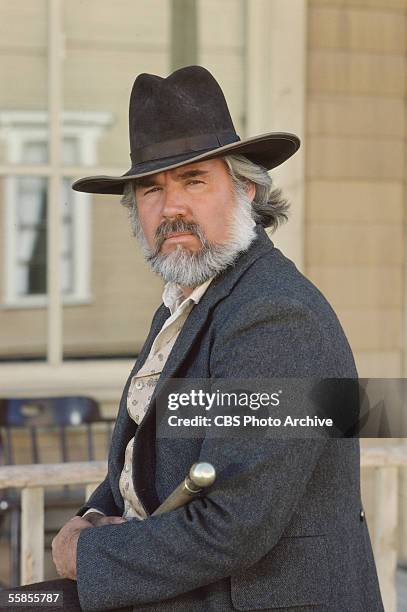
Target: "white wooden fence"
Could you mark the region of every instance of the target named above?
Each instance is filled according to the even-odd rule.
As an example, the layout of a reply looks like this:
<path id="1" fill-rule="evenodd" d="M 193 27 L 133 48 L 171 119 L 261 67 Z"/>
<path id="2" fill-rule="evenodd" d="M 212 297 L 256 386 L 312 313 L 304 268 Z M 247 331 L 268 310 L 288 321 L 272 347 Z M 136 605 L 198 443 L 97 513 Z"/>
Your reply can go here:
<path id="1" fill-rule="evenodd" d="M 44 572 L 44 489 L 51 486 L 76 485 L 86 485 L 86 499 L 105 477 L 107 470 L 107 461 L 96 461 L 94 462 L 74 462 L 53 464 L 21 465 L 0 467 L 0 489 L 13 487 L 21 490 L 21 585 L 29 584 L 43 580 Z"/>
<path id="2" fill-rule="evenodd" d="M 10 466 L 0 467 L 0 489 L 14 487 L 21 490 L 21 584 L 30 584 L 44 579 L 44 489 L 51 486 L 74 485 L 87 485 L 86 493 L 87 498 L 97 485 L 106 476 L 107 464 L 103 461 L 59 464 L 48 464 L 21 466 Z M 407 466 L 407 445 L 374 447 L 362 449 L 361 460 L 361 467 L 375 469 L 375 501 L 374 524 L 370 525 L 377 568 L 386 612 L 396 612 L 396 597 L 395 578 L 397 562 L 398 494 L 398 468 Z"/>

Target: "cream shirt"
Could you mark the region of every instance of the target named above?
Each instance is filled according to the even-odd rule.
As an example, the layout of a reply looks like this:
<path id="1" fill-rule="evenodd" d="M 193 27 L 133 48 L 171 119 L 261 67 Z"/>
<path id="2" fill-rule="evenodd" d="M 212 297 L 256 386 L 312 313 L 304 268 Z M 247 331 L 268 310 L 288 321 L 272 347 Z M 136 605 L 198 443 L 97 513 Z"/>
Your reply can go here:
<path id="1" fill-rule="evenodd" d="M 169 308 L 171 315 L 164 323 L 160 331 L 157 335 L 152 345 L 148 356 L 144 364 L 137 373 L 133 376 L 128 390 L 127 405 L 128 415 L 139 425 L 146 413 L 157 382 L 183 325 L 194 305 L 199 302 L 212 281 L 213 277 L 194 289 L 186 299 L 181 289 L 176 283 L 167 283 L 164 288 L 162 299 L 165 305 Z M 132 464 L 134 436 L 126 446 L 124 463 L 119 482 L 120 491 L 124 502 L 123 518 L 134 518 L 143 519 L 147 516 L 135 491 L 133 483 Z M 84 515 L 90 512 L 101 512 L 91 507 Z"/>

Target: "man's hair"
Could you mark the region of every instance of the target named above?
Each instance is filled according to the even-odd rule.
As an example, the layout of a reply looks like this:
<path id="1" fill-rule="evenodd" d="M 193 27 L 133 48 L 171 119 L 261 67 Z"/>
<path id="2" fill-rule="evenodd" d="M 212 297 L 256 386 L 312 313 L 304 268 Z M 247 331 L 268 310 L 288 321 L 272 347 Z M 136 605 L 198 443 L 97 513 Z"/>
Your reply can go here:
<path id="1" fill-rule="evenodd" d="M 266 228 L 271 228 L 274 232 L 279 225 L 288 219 L 288 212 L 290 204 L 282 195 L 282 190 L 274 187 L 271 178 L 265 168 L 250 161 L 246 157 L 239 155 L 227 155 L 222 158 L 227 164 L 234 186 L 238 192 L 244 190 L 248 181 L 254 183 L 256 190 L 254 199 L 251 205 L 251 214 L 254 221 Z M 137 183 L 136 179 L 125 183 L 121 204 L 128 208 L 131 216 L 136 214 L 135 199 L 135 192 L 134 188 Z"/>

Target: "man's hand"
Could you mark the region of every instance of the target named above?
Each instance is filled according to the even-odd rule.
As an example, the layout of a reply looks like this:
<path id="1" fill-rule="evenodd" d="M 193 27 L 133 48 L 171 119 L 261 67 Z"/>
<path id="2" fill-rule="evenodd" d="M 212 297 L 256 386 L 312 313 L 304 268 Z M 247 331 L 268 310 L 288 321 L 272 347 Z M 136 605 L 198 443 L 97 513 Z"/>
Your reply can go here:
<path id="1" fill-rule="evenodd" d="M 106 516 L 93 512 L 86 515 L 86 518 L 76 516 L 69 520 L 61 529 L 52 541 L 52 555 L 54 563 L 58 573 L 61 577 L 76 580 L 76 569 L 77 545 L 80 534 L 83 529 L 102 526 L 109 524 L 117 524 L 127 522 L 126 519 L 115 516 Z"/>
<path id="2" fill-rule="evenodd" d="M 95 512 L 89 512 L 83 517 L 86 521 L 90 522 L 93 526 L 98 527 L 109 524 L 119 524 L 124 522 L 128 522 L 124 518 L 116 516 L 108 516 Z"/>
<path id="3" fill-rule="evenodd" d="M 91 524 L 83 518 L 78 516 L 68 521 L 61 529 L 52 541 L 52 555 L 54 563 L 58 573 L 61 577 L 76 580 L 76 565 L 77 543 L 82 530 L 88 528 L 92 528 Z"/>

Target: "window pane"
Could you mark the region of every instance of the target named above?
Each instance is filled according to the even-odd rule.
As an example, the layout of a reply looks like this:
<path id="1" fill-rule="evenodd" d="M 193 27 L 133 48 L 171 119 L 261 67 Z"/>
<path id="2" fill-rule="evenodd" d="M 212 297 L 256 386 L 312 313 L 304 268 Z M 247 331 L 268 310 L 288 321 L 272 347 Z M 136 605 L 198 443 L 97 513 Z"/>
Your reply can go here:
<path id="1" fill-rule="evenodd" d="M 27 136 L 23 139 L 22 144 L 22 150 L 21 157 L 20 161 L 25 164 L 30 165 L 41 164 L 41 163 L 45 164 L 47 161 L 47 144 L 45 140 L 42 140 L 32 134 L 27 134 Z"/>
<path id="2" fill-rule="evenodd" d="M 68 136 L 67 133 L 69 129 L 69 118 L 64 115 L 63 128 L 64 133 L 63 148 L 63 163 L 67 165 L 76 165 L 82 162 L 80 154 L 80 136 Z"/>
<path id="3" fill-rule="evenodd" d="M 19 177 L 15 179 L 17 190 L 16 212 L 15 237 L 16 242 L 15 257 L 15 265 L 26 268 L 26 284 L 16 288 L 16 296 L 42 295 L 46 294 L 46 261 L 47 227 L 46 221 L 47 209 L 47 183 L 45 179 L 35 177 L 29 178 Z"/>
<path id="4" fill-rule="evenodd" d="M 45 261 L 46 231 L 43 220 L 46 213 L 46 180 L 38 177 L 0 177 L 0 229 L 2 253 L 0 271 L 0 361 L 12 359 L 46 359 L 46 312 L 41 294 L 45 291 Z"/>
<path id="5" fill-rule="evenodd" d="M 68 294 L 72 292 L 73 288 L 73 277 L 72 260 L 70 256 L 61 258 L 61 289 L 64 294 Z"/>
<path id="6" fill-rule="evenodd" d="M 31 159 L 29 163 L 38 164 L 47 160 L 46 137 L 47 115 L 47 0 L 0 0 L 0 81 L 2 85 L 0 89 L 0 163 L 19 163 L 24 162 L 22 148 L 27 137 L 33 136 L 37 139 L 41 136 L 45 144 L 45 154 L 38 158 Z"/>
<path id="7" fill-rule="evenodd" d="M 4 302 L 15 302 L 23 306 L 25 298 L 46 294 L 47 238 L 47 179 L 39 177 L 6 177 L 3 182 L 4 186 L 5 225 L 3 229 L 7 243 L 6 260 L 7 262 L 5 283 L 10 287 Z M 62 285 L 64 294 L 70 295 L 75 289 L 75 272 L 73 268 L 74 250 L 76 241 L 74 236 L 75 226 L 74 204 L 72 200 L 72 192 L 68 187 L 72 181 L 65 178 L 60 200 L 61 208 L 61 239 L 60 244 Z"/>

